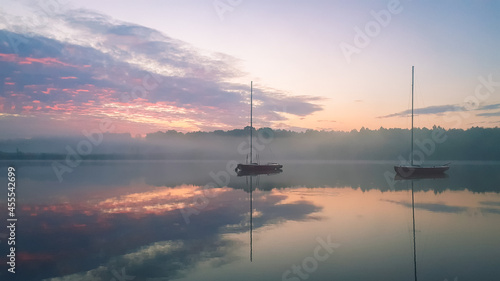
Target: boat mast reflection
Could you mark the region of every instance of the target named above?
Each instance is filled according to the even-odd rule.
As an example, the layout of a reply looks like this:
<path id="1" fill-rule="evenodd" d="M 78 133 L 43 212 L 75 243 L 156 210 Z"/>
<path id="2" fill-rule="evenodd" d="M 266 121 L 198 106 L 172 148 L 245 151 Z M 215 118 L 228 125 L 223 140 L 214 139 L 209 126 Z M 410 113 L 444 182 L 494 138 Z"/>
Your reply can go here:
<path id="1" fill-rule="evenodd" d="M 417 281 L 417 273 L 416 254 L 416 248 L 415 229 L 415 217 L 414 198 L 414 187 L 413 180 L 411 180 L 411 186 L 412 204 L 412 211 L 413 229 L 413 252 L 414 270 L 414 280 Z"/>
<path id="2" fill-rule="evenodd" d="M 417 260 L 416 245 L 416 239 L 415 216 L 415 211 L 414 188 L 414 181 L 418 181 L 420 179 L 445 179 L 449 177 L 447 174 L 429 174 L 425 175 L 413 175 L 410 177 L 403 177 L 396 175 L 394 179 L 400 181 L 410 181 L 411 187 L 411 192 L 412 220 L 413 230 L 412 228 L 413 240 L 413 255 L 414 275 L 414 280 L 417 281 L 417 263 L 416 258 Z"/>
<path id="3" fill-rule="evenodd" d="M 252 263 L 253 259 L 253 236 L 252 238 L 253 230 L 253 188 L 253 184 L 252 186 L 253 181 L 253 177 L 250 176 L 250 193 L 249 191 L 250 197 L 250 239 L 250 260 Z"/>
<path id="4" fill-rule="evenodd" d="M 246 176 L 246 183 L 249 194 L 250 222 L 249 221 L 250 249 L 250 261 L 253 262 L 253 189 L 254 191 L 253 183 L 253 179 L 256 178 L 256 189 L 259 185 L 261 175 L 265 175 L 269 176 L 283 172 L 280 168 L 279 170 L 269 171 L 264 172 L 254 171 L 249 171 L 242 173 L 237 173 L 238 176 Z"/>

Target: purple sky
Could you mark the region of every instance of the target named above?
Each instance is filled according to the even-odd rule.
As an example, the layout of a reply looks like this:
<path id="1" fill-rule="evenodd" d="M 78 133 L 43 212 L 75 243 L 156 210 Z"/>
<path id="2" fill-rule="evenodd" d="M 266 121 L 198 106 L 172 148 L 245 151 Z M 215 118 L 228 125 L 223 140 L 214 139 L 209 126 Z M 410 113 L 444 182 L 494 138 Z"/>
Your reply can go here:
<path id="1" fill-rule="evenodd" d="M 219 1 L 59 1 L 50 7 L 43 1 L 4 1 L 0 13 L 0 123 L 3 130 L 2 138 L 47 135 L 79 134 L 82 130 L 96 128 L 102 120 L 112 120 L 116 131 L 138 134 L 171 129 L 187 131 L 242 128 L 249 123 L 249 81 L 254 81 L 254 125 L 297 130 L 310 129 L 344 130 L 385 127 L 408 127 L 411 89 L 411 66 L 415 65 L 415 103 L 418 126 L 468 127 L 475 126 L 493 127 L 500 125 L 500 71 L 500 37 L 496 36 L 500 21 L 496 15 L 500 4 L 494 1 L 472 1 L 456 3 L 438 1 Z"/>

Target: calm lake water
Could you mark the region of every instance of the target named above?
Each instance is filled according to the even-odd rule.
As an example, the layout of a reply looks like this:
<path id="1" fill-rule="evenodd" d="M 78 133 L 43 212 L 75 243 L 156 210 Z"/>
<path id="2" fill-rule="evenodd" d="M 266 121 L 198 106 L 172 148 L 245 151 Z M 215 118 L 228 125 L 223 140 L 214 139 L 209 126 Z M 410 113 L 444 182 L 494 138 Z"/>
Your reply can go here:
<path id="1" fill-rule="evenodd" d="M 0 240 L 2 270 L 0 280 L 295 280 L 414 280 L 412 189 L 413 184 L 417 271 L 418 280 L 500 280 L 500 163 L 454 163 L 444 178 L 431 179 L 395 180 L 391 162 L 286 162 L 282 173 L 255 177 L 229 176 L 225 161 L 187 162 L 136 161 L 128 162 L 85 162 L 64 175 L 62 182 L 57 179 L 49 162 L 15 162 L 17 187 L 16 274 L 7 273 L 7 229 L 2 225 Z M 1 224 L 6 225 L 7 192 L 5 187 L 1 197 Z M 1 181 L 6 187 L 8 162 L 1 162 Z"/>

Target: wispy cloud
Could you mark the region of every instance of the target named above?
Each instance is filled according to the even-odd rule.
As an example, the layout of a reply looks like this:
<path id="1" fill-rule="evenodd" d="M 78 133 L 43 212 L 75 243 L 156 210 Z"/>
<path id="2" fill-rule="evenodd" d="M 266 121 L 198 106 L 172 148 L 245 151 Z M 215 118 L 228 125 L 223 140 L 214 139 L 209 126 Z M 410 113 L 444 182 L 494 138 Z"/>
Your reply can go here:
<path id="1" fill-rule="evenodd" d="M 496 201 L 482 201 L 478 203 L 482 204 L 480 205 L 493 206 L 500 207 L 500 202 Z"/>
<path id="2" fill-rule="evenodd" d="M 459 106 L 455 105 L 442 105 L 440 106 L 431 106 L 423 108 L 420 108 L 414 109 L 414 114 L 417 115 L 436 114 L 440 114 L 451 111 L 459 111 L 463 110 L 463 108 Z M 411 114 L 411 109 L 408 110 L 377 117 L 378 118 L 403 117 L 405 117 Z"/>
<path id="3" fill-rule="evenodd" d="M 490 208 L 479 208 L 479 209 L 482 213 L 495 214 L 500 215 L 500 209 Z"/>
<path id="4" fill-rule="evenodd" d="M 415 203 L 414 207 L 416 208 L 439 213 L 457 213 L 464 212 L 469 208 L 465 207 L 457 206 L 452 206 L 444 204 L 436 203 Z M 400 201 L 388 200 L 384 200 L 384 201 L 400 205 L 406 207 L 410 208 L 412 207 L 411 202 Z"/>
<path id="5" fill-rule="evenodd" d="M 136 132 L 145 133 L 157 130 L 176 129 L 186 131 L 224 129 L 247 126 L 249 86 L 234 82 L 236 78 L 241 79 L 246 75 L 241 69 L 238 59 L 222 53 L 206 52 L 182 41 L 169 37 L 154 29 L 115 20 L 105 15 L 85 10 L 71 10 L 50 20 L 53 25 L 31 26 L 22 29 L 14 16 L 6 19 L 11 21 L 8 29 L 0 30 L 0 63 L 3 79 L 0 83 L 0 106 L 3 113 L 0 117 L 0 122 L 19 122 L 30 117 L 43 117 L 46 122 L 43 127 L 54 127 L 59 119 L 75 124 L 82 120 L 95 121 L 105 117 L 110 118 Z M 287 120 L 287 114 L 304 117 L 322 109 L 320 98 L 306 95 L 294 95 L 262 86 L 255 90 L 254 102 L 256 126 L 269 126 Z M 155 86 L 137 93 L 141 97 L 124 101 L 123 96 L 129 96 L 138 87 L 143 89 L 147 75 L 156 77 L 147 82 Z M 16 53 L 12 48 L 10 38 L 24 38 Z"/>
<path id="6" fill-rule="evenodd" d="M 471 110 L 464 106 L 460 105 L 449 105 L 429 106 L 427 107 L 414 109 L 414 115 L 430 115 L 434 114 L 439 115 L 443 114 L 447 112 L 462 111 L 483 111 L 492 110 L 500 108 L 500 103 L 496 103 L 498 104 L 493 104 L 483 105 Z M 407 110 L 382 116 L 376 117 L 379 118 L 402 117 L 410 116 L 411 112 L 411 109 Z M 481 113 L 475 114 L 478 116 L 500 116 L 500 112 L 496 112 L 492 113 L 489 112 L 485 113 Z"/>
<path id="7" fill-rule="evenodd" d="M 498 104 L 492 104 L 483 106 L 478 109 L 480 110 L 489 110 L 500 109 L 500 103 L 496 103 Z"/>
<path id="8" fill-rule="evenodd" d="M 495 117 L 500 116 L 500 111 L 496 112 L 491 112 L 481 113 L 477 114 L 477 116 L 490 117 Z"/>

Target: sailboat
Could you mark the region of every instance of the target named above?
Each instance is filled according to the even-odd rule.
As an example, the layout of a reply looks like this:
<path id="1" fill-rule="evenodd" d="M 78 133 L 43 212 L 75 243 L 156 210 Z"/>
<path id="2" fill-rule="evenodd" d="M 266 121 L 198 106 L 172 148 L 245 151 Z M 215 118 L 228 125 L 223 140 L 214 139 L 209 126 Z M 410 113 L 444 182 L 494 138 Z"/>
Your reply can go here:
<path id="1" fill-rule="evenodd" d="M 449 169 L 449 163 L 442 165 L 428 166 L 418 165 L 414 164 L 413 156 L 414 144 L 413 146 L 414 138 L 414 132 L 413 134 L 414 128 L 413 124 L 414 116 L 414 66 L 412 66 L 412 117 L 411 126 L 412 124 L 411 131 L 411 142 L 410 165 L 398 165 L 394 166 L 394 169 L 399 176 L 407 178 L 413 176 L 424 175 L 428 175 L 441 174 Z"/>
<path id="2" fill-rule="evenodd" d="M 251 81 L 251 87 L 250 110 L 250 158 L 250 162 L 243 164 L 238 164 L 235 170 L 238 174 L 242 174 L 247 175 L 256 174 L 254 175 L 260 174 L 275 173 L 281 171 L 283 165 L 276 163 L 272 163 L 262 164 L 253 161 L 253 81 Z"/>

